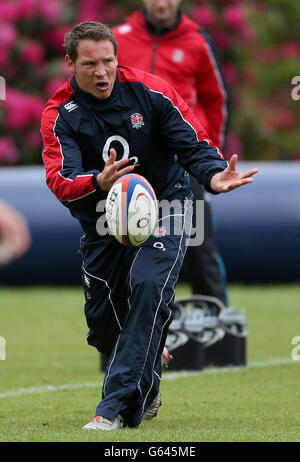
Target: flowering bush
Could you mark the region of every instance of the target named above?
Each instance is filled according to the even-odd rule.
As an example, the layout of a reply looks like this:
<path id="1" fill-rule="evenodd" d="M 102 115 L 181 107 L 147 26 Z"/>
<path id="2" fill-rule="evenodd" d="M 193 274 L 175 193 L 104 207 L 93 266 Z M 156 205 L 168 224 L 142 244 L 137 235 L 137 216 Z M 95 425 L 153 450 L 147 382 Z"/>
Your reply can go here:
<path id="1" fill-rule="evenodd" d="M 44 2 L 40 0 L 0 0 L 0 76 L 4 77 L 6 82 L 6 99 L 0 103 L 0 165 L 29 164 L 41 163 L 42 140 L 40 134 L 40 119 L 43 108 L 47 100 L 69 76 L 64 63 L 64 49 L 63 45 L 65 33 L 69 31 L 75 23 L 87 20 L 99 20 L 106 23 L 121 21 L 122 16 L 117 6 L 106 0 L 84 0 L 80 1 L 66 0 L 48 0 Z"/>
<path id="2" fill-rule="evenodd" d="M 291 97 L 293 76 L 300 75 L 300 42 L 299 38 L 300 3 L 293 0 L 193 0 L 183 2 L 182 6 L 190 17 L 198 22 L 213 38 L 221 59 L 224 77 L 229 91 L 230 115 L 225 155 L 237 153 L 244 159 L 276 160 L 300 158 L 300 103 Z M 76 23 L 88 20 L 97 20 L 112 25 L 122 22 L 127 14 L 141 6 L 141 0 L 46 0 L 0 0 L 0 75 L 6 79 L 6 100 L 0 102 L 0 165 L 33 164 L 41 162 L 42 141 L 39 132 L 41 111 L 46 101 L 69 76 L 64 64 L 64 53 L 63 42 L 65 33 Z"/>
<path id="3" fill-rule="evenodd" d="M 226 157 L 233 153 L 237 153 L 244 159 L 278 160 L 283 159 L 298 159 L 300 152 L 300 134 L 299 130 L 300 114 L 299 101 L 294 101 L 291 96 L 293 76 L 300 74 L 300 57 L 299 32 L 300 6 L 297 2 L 280 0 L 256 0 L 250 1 L 232 0 L 208 2 L 199 0 L 189 12 L 211 35 L 220 54 L 223 72 L 229 95 L 230 115 L 227 139 L 224 151 Z"/>

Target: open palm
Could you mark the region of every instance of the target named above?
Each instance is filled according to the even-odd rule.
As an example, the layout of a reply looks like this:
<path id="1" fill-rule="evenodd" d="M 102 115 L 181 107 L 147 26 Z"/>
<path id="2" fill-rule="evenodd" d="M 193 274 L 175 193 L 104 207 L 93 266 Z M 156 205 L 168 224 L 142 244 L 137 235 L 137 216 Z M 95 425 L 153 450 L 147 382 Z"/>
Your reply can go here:
<path id="1" fill-rule="evenodd" d="M 244 185 L 250 183 L 254 182 L 252 176 L 258 172 L 258 169 L 253 169 L 246 171 L 248 172 L 241 173 L 236 170 L 237 160 L 238 162 L 238 157 L 235 153 L 230 159 L 227 168 L 222 172 L 216 174 L 212 177 L 210 185 L 213 190 L 218 193 L 225 193 Z"/>

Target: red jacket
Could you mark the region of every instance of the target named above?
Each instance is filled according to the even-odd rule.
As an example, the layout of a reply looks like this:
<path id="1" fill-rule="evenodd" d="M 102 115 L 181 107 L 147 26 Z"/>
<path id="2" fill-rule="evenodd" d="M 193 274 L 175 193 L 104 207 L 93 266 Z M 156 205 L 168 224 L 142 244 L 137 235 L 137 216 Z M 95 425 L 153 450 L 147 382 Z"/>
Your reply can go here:
<path id="1" fill-rule="evenodd" d="M 227 96 L 221 73 L 211 46 L 209 42 L 201 32 L 200 26 L 183 14 L 178 24 L 172 29 L 160 36 L 151 33 L 141 11 L 137 11 L 128 18 L 126 23 L 114 28 L 114 32 L 119 46 L 118 53 L 118 60 L 119 64 L 138 68 L 163 78 L 169 82 L 189 105 L 206 130 L 216 146 L 222 147 L 224 142 L 224 136 L 227 119 Z"/>

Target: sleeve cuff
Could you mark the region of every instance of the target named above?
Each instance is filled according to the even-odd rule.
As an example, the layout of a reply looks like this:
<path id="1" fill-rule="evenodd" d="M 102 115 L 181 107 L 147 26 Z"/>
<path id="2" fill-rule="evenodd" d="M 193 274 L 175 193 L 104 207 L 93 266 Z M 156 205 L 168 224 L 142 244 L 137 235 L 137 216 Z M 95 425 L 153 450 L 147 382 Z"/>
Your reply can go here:
<path id="1" fill-rule="evenodd" d="M 99 185 L 97 179 L 98 174 L 102 172 L 98 171 L 93 174 L 93 176 L 92 181 L 94 186 L 97 193 L 101 195 L 101 197 L 106 197 L 107 195 L 107 191 L 102 190 Z"/>
<path id="2" fill-rule="evenodd" d="M 205 186 L 206 190 L 210 193 L 214 195 L 216 195 L 220 194 L 220 193 L 213 190 L 210 185 L 212 177 L 216 174 L 221 172 L 225 169 L 219 169 L 210 174 L 207 180 L 207 184 Z"/>

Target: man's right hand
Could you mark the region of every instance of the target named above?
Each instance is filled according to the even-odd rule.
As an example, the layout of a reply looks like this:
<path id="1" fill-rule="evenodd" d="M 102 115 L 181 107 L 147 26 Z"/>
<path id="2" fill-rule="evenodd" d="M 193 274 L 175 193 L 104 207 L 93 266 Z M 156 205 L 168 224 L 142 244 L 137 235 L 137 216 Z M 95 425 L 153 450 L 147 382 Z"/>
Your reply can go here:
<path id="1" fill-rule="evenodd" d="M 132 165 L 125 167 L 126 164 L 128 164 L 129 160 L 128 158 L 124 158 L 116 162 L 116 157 L 117 155 L 116 150 L 113 148 L 109 150 L 110 154 L 109 159 L 108 159 L 102 172 L 97 175 L 97 181 L 101 189 L 105 191 L 109 191 L 112 186 L 120 177 L 132 172 L 134 170 L 134 166 Z"/>

